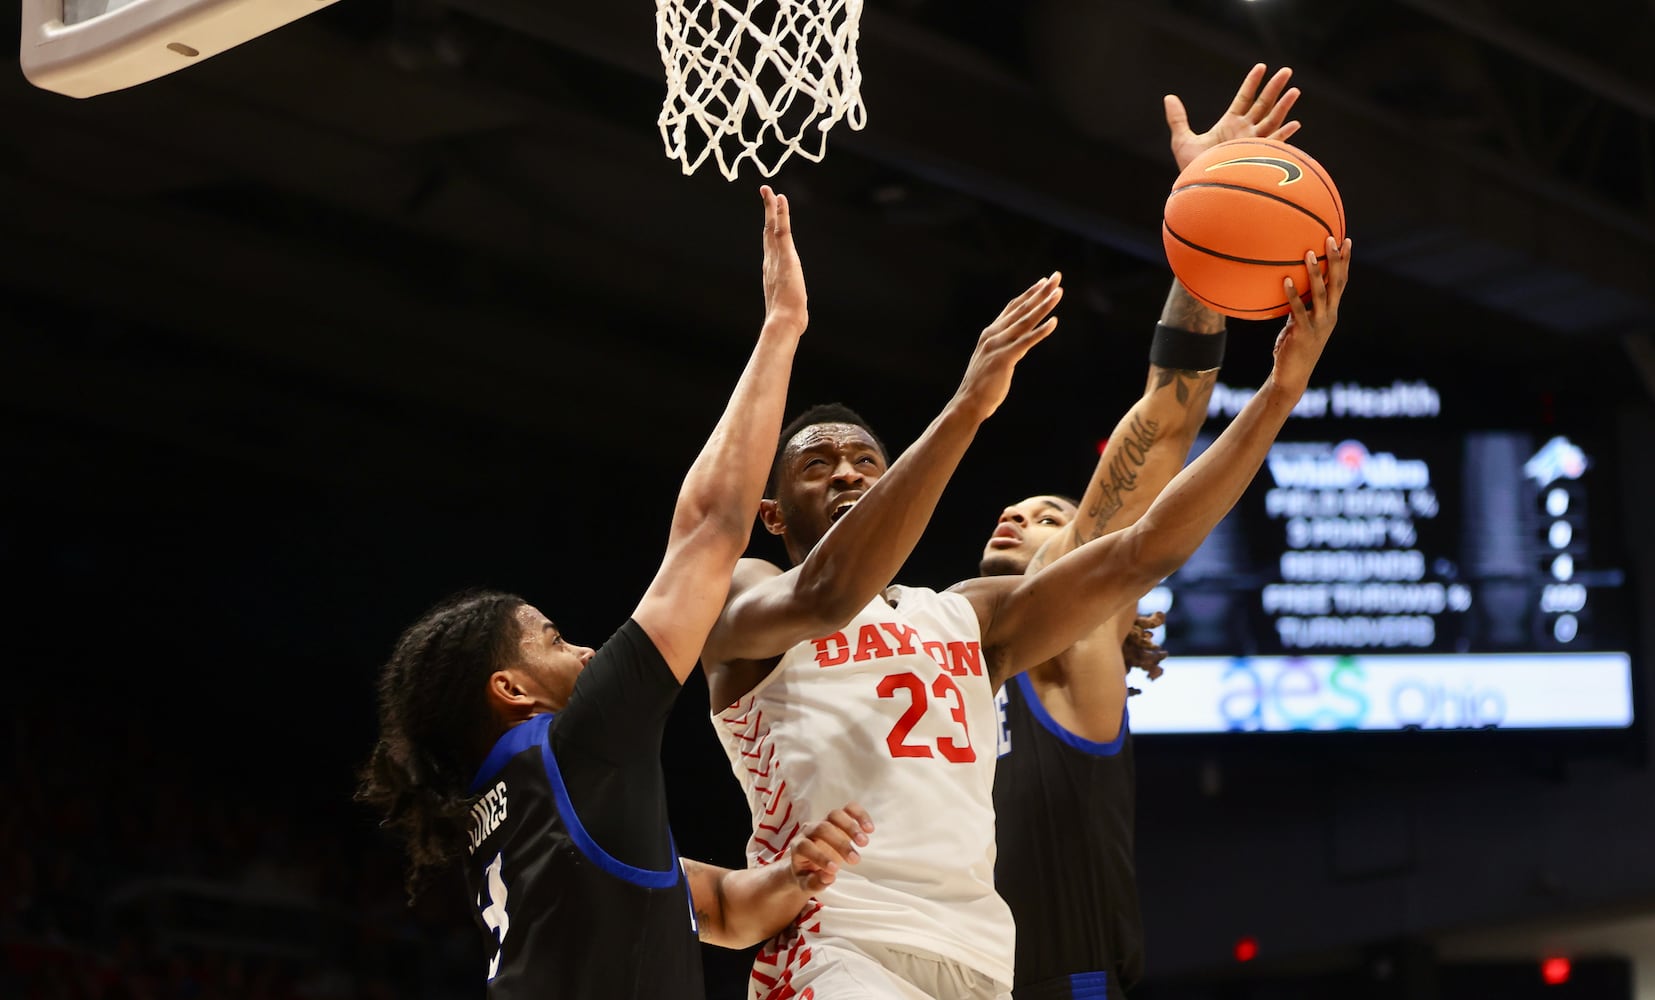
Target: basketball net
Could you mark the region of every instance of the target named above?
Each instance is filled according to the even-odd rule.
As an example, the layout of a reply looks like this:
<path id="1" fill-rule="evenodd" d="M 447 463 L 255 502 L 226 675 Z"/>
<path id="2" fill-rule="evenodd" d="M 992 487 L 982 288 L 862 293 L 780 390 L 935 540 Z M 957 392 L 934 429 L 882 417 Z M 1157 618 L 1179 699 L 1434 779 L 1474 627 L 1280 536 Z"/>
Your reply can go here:
<path id="1" fill-rule="evenodd" d="M 692 173 L 712 154 L 725 177 L 733 181 L 743 159 L 750 159 L 764 177 L 772 177 L 793 153 L 818 162 L 826 152 L 827 132 L 843 118 L 857 131 L 866 124 L 856 51 L 863 0 L 657 0 L 657 37 L 668 88 L 658 123 L 668 157 L 679 160 L 686 175 Z M 767 24 L 758 23 L 759 8 L 773 9 Z"/>

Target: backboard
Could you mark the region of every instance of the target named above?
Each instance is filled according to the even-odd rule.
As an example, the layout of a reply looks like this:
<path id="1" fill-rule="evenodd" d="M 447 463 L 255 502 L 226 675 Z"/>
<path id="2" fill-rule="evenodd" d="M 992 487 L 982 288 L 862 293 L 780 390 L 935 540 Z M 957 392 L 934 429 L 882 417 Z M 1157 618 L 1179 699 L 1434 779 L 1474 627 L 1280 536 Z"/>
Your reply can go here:
<path id="1" fill-rule="evenodd" d="M 72 97 L 83 98 L 124 89 L 185 68 L 331 4 L 335 0 L 22 0 L 21 68 L 33 85 Z"/>

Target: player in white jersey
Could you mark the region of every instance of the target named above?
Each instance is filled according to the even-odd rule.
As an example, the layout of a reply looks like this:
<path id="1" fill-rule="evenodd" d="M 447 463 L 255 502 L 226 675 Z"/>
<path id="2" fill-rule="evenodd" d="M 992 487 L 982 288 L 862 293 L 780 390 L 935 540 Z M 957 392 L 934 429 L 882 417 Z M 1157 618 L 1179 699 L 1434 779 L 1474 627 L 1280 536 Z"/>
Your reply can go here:
<path id="1" fill-rule="evenodd" d="M 881 839 L 863 850 L 860 865 L 824 892 L 756 962 L 751 993 L 766 1000 L 1005 996 L 1012 980 L 1015 927 L 993 887 L 993 693 L 1005 679 L 1061 652 L 1181 565 L 1240 497 L 1302 392 L 1333 327 L 1348 272 L 1350 248 L 1328 242 L 1329 279 L 1312 265 L 1312 306 L 1290 293 L 1294 313 L 1276 343 L 1272 375 L 1211 448 L 1181 473 L 1136 525 L 1079 546 L 1035 575 L 968 579 L 945 593 L 888 585 L 914 546 L 976 429 L 1004 400 L 1016 361 L 1054 325 L 1058 275 L 1037 284 L 1005 309 L 980 340 L 959 391 L 913 446 L 887 470 L 885 449 L 861 420 L 840 406 L 808 413 L 783 430 L 761 519 L 786 545 L 792 569 L 749 558 L 738 565 L 723 613 L 703 652 L 716 728 L 753 812 L 750 863 L 768 862 L 795 822 L 852 786 L 881 822 Z"/>
<path id="2" fill-rule="evenodd" d="M 994 891 L 992 786 L 995 761 L 996 712 L 983 665 L 976 615 L 965 599 L 924 589 L 893 587 L 856 614 L 843 628 L 790 649 L 760 685 L 716 716 L 715 723 L 755 816 L 748 862 L 762 865 L 781 857 L 812 803 L 848 787 L 901 802 L 904 815 L 923 814 L 948 821 L 882 826 L 881 850 L 865 851 L 853 874 L 857 884 L 836 896 L 818 896 L 827 908 L 803 922 L 810 934 L 823 928 L 837 938 L 942 958 L 1002 984 L 1010 981 L 1011 963 L 999 940 L 1010 932 L 1011 914 Z M 766 996 L 787 965 L 818 960 L 799 953 L 812 945 L 807 933 L 761 954 L 753 982 Z M 870 697 L 888 702 L 893 711 L 867 711 Z"/>

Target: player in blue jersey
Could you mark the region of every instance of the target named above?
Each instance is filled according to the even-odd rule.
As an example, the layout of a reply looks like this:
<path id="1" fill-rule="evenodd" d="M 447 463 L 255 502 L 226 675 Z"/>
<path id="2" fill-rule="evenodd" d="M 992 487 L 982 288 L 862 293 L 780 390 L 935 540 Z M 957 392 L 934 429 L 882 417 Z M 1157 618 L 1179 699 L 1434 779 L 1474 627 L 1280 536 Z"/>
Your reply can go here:
<path id="1" fill-rule="evenodd" d="M 1147 638 L 1147 628 L 1160 623 L 1137 619 L 1136 606 L 1124 606 L 1090 636 L 1007 683 L 999 694 L 1003 724 L 994 788 L 998 853 L 995 883 L 1017 919 L 1015 1000 L 1121 997 L 1142 975 L 1144 947 L 1134 860 L 1135 782 L 1127 703 L 1130 664 L 1158 673 L 1161 654 Z M 1203 421 L 1225 347 L 1225 317 L 1204 307 L 1174 280 L 1155 334 L 1144 394 L 1117 424 L 1079 503 L 1060 495 L 1031 496 L 1004 509 L 982 555 L 984 575 L 1018 575 L 1035 571 L 1091 540 L 1137 522 L 1182 466 Z M 1287 86 L 1292 72 L 1284 67 L 1268 79 L 1262 63 L 1249 71 L 1226 113 L 1203 134 L 1191 130 L 1181 99 L 1170 94 L 1164 101 L 1174 158 L 1179 170 L 1210 147 L 1231 139 L 1262 136 L 1285 140 L 1299 128 L 1288 116 L 1300 92 Z"/>
<path id="2" fill-rule="evenodd" d="M 764 281 L 766 316 L 756 347 L 713 433 L 682 483 L 662 564 L 628 620 L 597 650 L 571 643 L 553 621 L 518 596 L 494 592 L 465 593 L 432 609 L 404 632 L 380 677 L 380 738 L 364 771 L 359 797 L 381 810 L 385 825 L 404 835 L 414 878 L 432 866 L 462 861 L 486 948 L 488 996 L 697 1000 L 703 992 L 698 939 L 738 948 L 759 942 L 793 919 L 810 895 L 834 881 L 841 865 L 855 863 L 873 825 L 854 803 L 804 825 L 775 865 L 733 872 L 679 859 L 670 834 L 660 753 L 662 731 L 675 699 L 723 605 L 732 571 L 747 545 L 779 429 L 795 348 L 807 325 L 806 292 L 792 237 L 787 200 L 765 188 Z"/>

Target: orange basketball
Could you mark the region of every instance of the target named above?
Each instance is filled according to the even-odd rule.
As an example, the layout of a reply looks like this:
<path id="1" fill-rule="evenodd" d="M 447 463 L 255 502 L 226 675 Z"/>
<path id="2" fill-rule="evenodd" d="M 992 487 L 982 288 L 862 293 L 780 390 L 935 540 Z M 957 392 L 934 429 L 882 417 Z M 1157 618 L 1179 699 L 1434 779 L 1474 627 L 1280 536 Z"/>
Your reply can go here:
<path id="1" fill-rule="evenodd" d="M 1282 282 L 1287 277 L 1308 301 L 1309 279 L 1304 253 L 1314 250 L 1325 274 L 1326 239 L 1331 236 L 1341 244 L 1347 232 L 1341 197 L 1328 173 L 1305 152 L 1279 140 L 1254 138 L 1223 142 L 1199 156 L 1180 174 L 1166 202 L 1163 220 L 1163 242 L 1171 270 L 1190 293 L 1213 310 L 1234 318 L 1259 319 L 1285 315 L 1289 310 Z"/>

